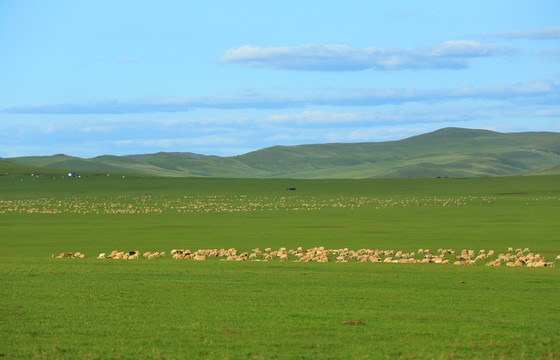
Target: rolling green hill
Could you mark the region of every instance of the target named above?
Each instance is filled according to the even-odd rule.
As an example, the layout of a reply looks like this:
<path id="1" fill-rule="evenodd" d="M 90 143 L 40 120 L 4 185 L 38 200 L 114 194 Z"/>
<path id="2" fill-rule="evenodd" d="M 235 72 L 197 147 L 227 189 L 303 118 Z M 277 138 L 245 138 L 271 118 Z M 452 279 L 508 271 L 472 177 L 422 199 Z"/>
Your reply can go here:
<path id="1" fill-rule="evenodd" d="M 31 165 L 13 162 L 0 159 L 0 176 L 9 175 L 14 175 L 45 174 L 58 176 L 65 175 L 69 172 L 63 169 L 56 169 L 48 168 L 37 165 Z"/>
<path id="2" fill-rule="evenodd" d="M 527 174 L 528 175 L 560 175 L 560 165 L 557 165 L 555 166 L 543 169 Z"/>
<path id="3" fill-rule="evenodd" d="M 467 177 L 520 175 L 528 173 L 555 172 L 560 164 L 560 133 L 543 132 L 501 133 L 484 130 L 445 128 L 437 131 L 397 141 L 360 143 L 337 143 L 289 146 L 275 146 L 232 157 L 209 156 L 190 153 L 164 153 L 122 156 L 101 156 L 90 159 L 84 159 L 63 155 L 11 158 L 5 160 L 18 163 L 79 171 L 83 170 L 112 172 L 116 171 L 157 176 L 190 176 L 256 178 L 274 177 L 295 178 L 366 178 L 371 177 L 386 178 Z"/>

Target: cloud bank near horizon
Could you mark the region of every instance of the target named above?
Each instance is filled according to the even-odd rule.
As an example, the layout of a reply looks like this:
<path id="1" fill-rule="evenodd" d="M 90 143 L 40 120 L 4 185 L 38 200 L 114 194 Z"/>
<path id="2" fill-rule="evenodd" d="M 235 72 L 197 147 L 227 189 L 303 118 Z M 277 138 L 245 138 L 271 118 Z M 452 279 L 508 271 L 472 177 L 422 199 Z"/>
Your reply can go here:
<path id="1" fill-rule="evenodd" d="M 7 114 L 124 114 L 184 112 L 195 109 L 278 109 L 301 108 L 312 106 L 341 106 L 372 107 L 384 105 L 396 105 L 413 102 L 443 102 L 472 99 L 494 101 L 505 101 L 514 99 L 518 101 L 537 101 L 548 104 L 558 104 L 560 100 L 560 88 L 555 82 L 548 80 L 540 80 L 524 83 L 498 86 L 484 89 L 466 86 L 453 89 L 357 89 L 331 93 L 322 93 L 303 95 L 269 95 L 256 92 L 220 95 L 205 97 L 175 97 L 167 98 L 161 97 L 137 99 L 123 102 L 116 100 L 85 104 L 65 104 L 13 107 L 4 109 L 0 112 Z"/>
<path id="2" fill-rule="evenodd" d="M 550 27 L 530 30 L 516 31 L 509 31 L 492 34 L 485 35 L 484 38 L 492 38 L 515 39 L 521 39 L 544 40 L 551 40 L 560 39 L 560 26 L 556 26 L 554 27 Z"/>

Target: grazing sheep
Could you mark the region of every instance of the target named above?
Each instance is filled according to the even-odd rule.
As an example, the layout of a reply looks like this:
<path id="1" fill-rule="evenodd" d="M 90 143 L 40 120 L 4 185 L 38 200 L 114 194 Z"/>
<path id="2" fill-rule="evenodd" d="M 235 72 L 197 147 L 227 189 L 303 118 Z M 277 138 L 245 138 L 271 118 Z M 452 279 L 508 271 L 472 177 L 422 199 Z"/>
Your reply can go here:
<path id="1" fill-rule="evenodd" d="M 478 261 L 484 261 L 485 266 L 499 266 L 503 263 L 508 267 L 520 267 L 524 265 L 531 267 L 553 267 L 555 262 L 547 262 L 544 256 L 540 254 L 532 254 L 527 247 L 523 251 L 519 249 L 508 248 L 508 252 L 494 257 L 494 250 L 482 250 L 462 249 L 457 256 L 454 250 L 450 249 L 439 248 L 432 254 L 429 249 L 418 249 L 418 253 L 424 255 L 419 260 L 415 258 L 416 252 L 406 253 L 401 250 L 385 249 L 387 250 L 361 248 L 357 251 L 346 248 L 328 249 L 322 246 L 305 249 L 299 247 L 295 250 L 281 247 L 273 251 L 267 247 L 263 253 L 259 248 L 254 248 L 252 253 L 244 252 L 237 256 L 238 250 L 234 248 L 227 249 L 200 249 L 193 253 L 189 250 L 175 249 L 170 251 L 173 259 L 194 260 L 205 260 L 210 257 L 222 258 L 221 261 L 246 261 L 250 259 L 254 261 L 268 261 L 278 256 L 280 263 L 289 259 L 290 255 L 296 257 L 295 262 L 328 262 L 331 256 L 336 257 L 336 263 L 358 262 L 417 263 L 452 264 L 451 256 L 455 258 L 453 265 L 476 265 Z M 150 259 L 165 255 L 165 252 L 145 252 L 141 255 L 139 251 L 131 251 L 125 252 L 114 250 L 108 255 L 100 253 L 97 258 L 102 259 L 108 258 L 113 259 L 138 259 L 142 257 Z M 59 255 L 52 254 L 50 258 L 86 258 L 81 252 L 69 253 L 64 252 Z M 559 254 L 554 261 L 560 260 Z"/>

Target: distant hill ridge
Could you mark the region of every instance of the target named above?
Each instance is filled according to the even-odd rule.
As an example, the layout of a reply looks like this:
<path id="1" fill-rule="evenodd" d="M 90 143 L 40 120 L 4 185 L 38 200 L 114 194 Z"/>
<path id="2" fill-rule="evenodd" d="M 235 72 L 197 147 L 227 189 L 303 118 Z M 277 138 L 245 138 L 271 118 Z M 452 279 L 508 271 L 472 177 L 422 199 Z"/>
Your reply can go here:
<path id="1" fill-rule="evenodd" d="M 528 174 L 560 174 L 560 133 L 544 132 L 502 133 L 485 130 L 454 128 L 445 128 L 433 132 L 396 141 L 355 143 L 335 143 L 269 147 L 237 156 L 224 157 L 178 152 L 117 156 L 107 155 L 86 159 L 65 155 L 17 157 L 3 159 L 13 163 L 77 171 L 123 172 L 159 176 L 184 176 L 262 178 L 278 177 L 289 178 L 400 178 L 500 176 Z"/>

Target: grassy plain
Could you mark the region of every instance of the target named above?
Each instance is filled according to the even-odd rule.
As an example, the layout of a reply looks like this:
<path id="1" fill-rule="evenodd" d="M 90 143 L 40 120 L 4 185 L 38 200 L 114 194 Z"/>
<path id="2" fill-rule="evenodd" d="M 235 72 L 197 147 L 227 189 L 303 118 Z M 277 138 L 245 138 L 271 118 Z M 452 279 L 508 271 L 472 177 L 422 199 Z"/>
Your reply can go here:
<path id="1" fill-rule="evenodd" d="M 128 260 L 98 260 L 97 253 L 115 250 L 168 251 L 174 248 L 236 248 L 245 252 L 254 247 L 306 247 L 391 249 L 416 252 L 419 248 L 486 249 L 504 253 L 508 247 L 527 247 L 551 261 L 560 253 L 560 176 L 459 179 L 379 180 L 327 180 L 152 178 L 92 175 L 78 179 L 20 176 L 0 176 L 0 357 L 27 358 L 176 358 L 243 359 L 500 358 L 557 358 L 560 354 L 560 274 L 558 268 L 469 267 L 436 264 L 310 263 L 274 260 L 267 262 L 184 261 L 167 258 Z M 50 259 L 51 253 L 84 252 L 86 259 Z"/>

